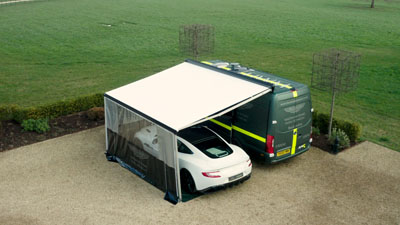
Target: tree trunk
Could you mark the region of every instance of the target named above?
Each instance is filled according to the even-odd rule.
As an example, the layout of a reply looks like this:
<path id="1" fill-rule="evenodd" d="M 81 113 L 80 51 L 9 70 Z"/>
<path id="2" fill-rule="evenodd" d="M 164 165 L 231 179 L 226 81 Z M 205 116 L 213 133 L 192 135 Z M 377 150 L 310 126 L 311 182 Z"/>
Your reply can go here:
<path id="1" fill-rule="evenodd" d="M 338 69 L 338 65 L 340 53 L 339 52 L 336 54 L 336 58 L 334 64 L 334 73 L 332 79 L 333 77 L 332 90 L 332 100 L 331 105 L 330 120 L 328 130 L 328 137 L 332 136 L 331 135 L 332 128 L 333 116 L 334 107 L 335 95 L 337 90 L 336 88 L 337 82 L 337 77 L 339 72 Z"/>
<path id="2" fill-rule="evenodd" d="M 371 4 L 371 8 L 374 8 L 374 0 L 372 0 Z"/>
<path id="3" fill-rule="evenodd" d="M 334 107 L 335 95 L 335 91 L 333 88 L 332 93 L 332 100 L 331 105 L 330 120 L 328 130 L 328 137 L 332 136 L 331 135 L 332 128 L 333 116 Z"/>
<path id="4" fill-rule="evenodd" d="M 198 60 L 199 52 L 199 36 L 200 30 L 198 26 L 199 25 L 195 25 L 194 29 L 193 33 L 194 31 L 193 40 L 193 46 L 194 44 L 193 48 L 195 60 Z"/>

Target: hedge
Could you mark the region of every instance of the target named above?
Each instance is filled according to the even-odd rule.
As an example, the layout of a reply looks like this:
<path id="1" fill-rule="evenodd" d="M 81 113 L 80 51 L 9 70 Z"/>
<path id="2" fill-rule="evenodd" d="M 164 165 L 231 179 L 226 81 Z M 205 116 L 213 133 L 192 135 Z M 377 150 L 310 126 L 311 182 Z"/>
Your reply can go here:
<path id="1" fill-rule="evenodd" d="M 103 94 L 99 93 L 100 94 L 95 94 L 57 102 L 45 105 L 35 107 L 31 107 L 25 108 L 14 105 L 6 105 L 0 106 L 0 121 L 5 120 L 14 120 L 20 123 L 23 121 L 28 119 L 55 118 L 73 113 L 84 111 L 94 107 L 104 107 L 104 99 Z"/>
<path id="2" fill-rule="evenodd" d="M 94 107 L 104 107 L 104 98 L 102 93 L 90 95 L 79 97 L 74 99 L 61 101 L 36 107 L 22 108 L 15 105 L 6 105 L 0 106 L 0 121 L 7 120 L 14 120 L 20 123 L 25 120 L 30 119 L 39 119 L 46 118 L 50 119 L 69 114 L 84 111 Z M 349 139 L 353 142 L 359 139 L 361 134 L 361 127 L 359 124 L 342 120 L 338 120 L 334 118 L 332 128 L 336 127 L 344 131 L 348 135 Z M 313 111 L 312 122 L 314 127 L 318 127 L 321 133 L 328 133 L 329 119 L 329 115 L 324 113 L 320 113 Z"/>
<path id="3" fill-rule="evenodd" d="M 361 132 L 361 126 L 357 123 L 340 120 L 333 118 L 332 127 L 333 128 L 338 128 L 344 131 L 348 136 L 350 140 L 350 141 L 354 142 L 360 138 Z M 323 133 L 327 134 L 328 133 L 329 121 L 330 116 L 327 114 L 314 111 L 313 113 L 312 120 L 313 126 L 319 128 L 320 132 Z"/>
<path id="4" fill-rule="evenodd" d="M 19 108 L 15 105 L 0 105 L 0 121 L 8 120 L 12 120 L 13 119 L 14 111 L 15 113 L 18 109 Z"/>

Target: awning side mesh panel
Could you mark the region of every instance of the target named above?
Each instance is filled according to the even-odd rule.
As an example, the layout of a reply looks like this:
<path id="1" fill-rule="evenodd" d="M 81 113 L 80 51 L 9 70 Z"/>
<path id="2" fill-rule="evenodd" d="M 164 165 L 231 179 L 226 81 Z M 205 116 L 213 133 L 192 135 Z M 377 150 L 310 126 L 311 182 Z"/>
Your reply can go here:
<path id="1" fill-rule="evenodd" d="M 108 160 L 113 160 L 118 162 L 123 166 L 163 191 L 169 196 L 176 199 L 168 199 L 173 202 L 178 200 L 179 194 L 177 182 L 178 180 L 176 166 L 176 154 L 175 146 L 173 142 L 176 138 L 172 133 L 149 121 L 113 101 L 106 98 L 105 100 L 107 143 L 107 148 L 106 152 Z"/>

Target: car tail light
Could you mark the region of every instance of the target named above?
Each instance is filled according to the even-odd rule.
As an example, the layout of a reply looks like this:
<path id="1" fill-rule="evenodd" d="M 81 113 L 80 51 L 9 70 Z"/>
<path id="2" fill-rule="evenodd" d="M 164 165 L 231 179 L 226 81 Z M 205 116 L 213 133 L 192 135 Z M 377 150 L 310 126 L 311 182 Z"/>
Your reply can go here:
<path id="1" fill-rule="evenodd" d="M 268 135 L 267 134 L 266 148 L 266 152 L 270 154 L 271 157 L 271 154 L 273 158 L 274 152 L 274 136 Z"/>
<path id="2" fill-rule="evenodd" d="M 249 162 L 248 167 L 252 166 L 252 163 L 250 159 L 248 159 L 247 162 L 248 164 Z"/>
<path id="3" fill-rule="evenodd" d="M 214 171 L 216 172 L 202 172 L 202 175 L 209 178 L 217 178 L 222 177 L 216 173 L 219 173 L 219 171 Z"/>

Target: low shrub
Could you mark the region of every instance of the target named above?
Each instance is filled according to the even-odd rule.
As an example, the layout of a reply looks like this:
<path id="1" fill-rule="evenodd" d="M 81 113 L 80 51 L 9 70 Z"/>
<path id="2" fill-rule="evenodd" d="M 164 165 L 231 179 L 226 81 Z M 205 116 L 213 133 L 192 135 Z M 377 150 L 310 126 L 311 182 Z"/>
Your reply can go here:
<path id="1" fill-rule="evenodd" d="M 104 106 L 104 101 L 103 94 L 95 94 L 86 96 L 79 97 L 74 99 L 61 101 L 45 105 L 34 107 L 23 108 L 13 105 L 0 106 L 0 120 L 14 120 L 21 124 L 25 120 L 31 119 L 54 118 L 61 116 L 84 111 L 94 107 Z"/>
<path id="2" fill-rule="evenodd" d="M 389 142 L 390 141 L 389 138 L 385 137 L 381 137 L 377 140 L 383 142 Z"/>
<path id="3" fill-rule="evenodd" d="M 321 133 L 327 134 L 328 133 L 329 121 L 329 116 L 328 114 L 320 113 L 316 112 L 318 111 L 314 111 L 312 115 L 312 122 L 313 126 L 319 129 Z M 334 120 L 335 122 L 335 119 Z"/>
<path id="4" fill-rule="evenodd" d="M 104 118 L 104 108 L 102 107 L 96 107 L 89 109 L 86 113 L 87 117 L 91 120 L 93 121 L 98 120 L 103 120 Z"/>
<path id="5" fill-rule="evenodd" d="M 339 142 L 339 148 L 342 149 L 346 148 L 350 146 L 350 140 L 346 133 L 342 130 L 337 128 L 333 128 L 332 131 L 331 135 L 328 139 L 330 145 L 332 145 L 335 143 L 335 139 L 338 138 Z"/>
<path id="6" fill-rule="evenodd" d="M 333 118 L 332 127 L 335 127 L 345 132 L 350 140 L 350 141 L 354 142 L 358 140 L 360 138 L 361 134 L 361 126 L 357 123 L 340 120 Z M 314 111 L 312 116 L 312 120 L 313 126 L 314 127 L 318 128 L 320 132 L 326 134 L 328 133 L 329 121 L 329 115 L 324 113 L 320 113 L 316 111 Z"/>
<path id="7" fill-rule="evenodd" d="M 48 123 L 48 119 L 37 119 L 39 120 L 31 119 L 27 119 L 29 120 L 24 120 L 21 125 L 25 131 L 34 131 L 38 133 L 44 133 L 50 130 L 50 127 Z"/>
<path id="8" fill-rule="evenodd" d="M 347 134 L 350 140 L 354 142 L 358 140 L 360 140 L 359 139 L 361 135 L 361 126 L 357 123 L 345 121 L 337 121 L 337 122 L 334 127 L 340 128 L 342 130 Z"/>
<path id="9" fill-rule="evenodd" d="M 320 135 L 320 131 L 318 127 L 314 127 L 313 125 L 312 130 L 312 134 L 315 135 Z"/>
<path id="10" fill-rule="evenodd" d="M 76 98 L 71 100 L 61 101 L 54 103 L 46 105 L 33 108 L 28 108 L 27 112 L 22 114 L 28 118 L 36 119 L 43 118 L 55 118 L 61 116 L 66 115 L 77 112 L 81 112 L 97 106 L 104 106 L 104 101 L 103 94 L 96 94 L 94 95 L 84 96 Z"/>
<path id="11" fill-rule="evenodd" d="M 15 105 L 1 105 L 0 108 L 0 121 L 8 120 L 12 120 L 15 112 L 19 108 Z"/>

